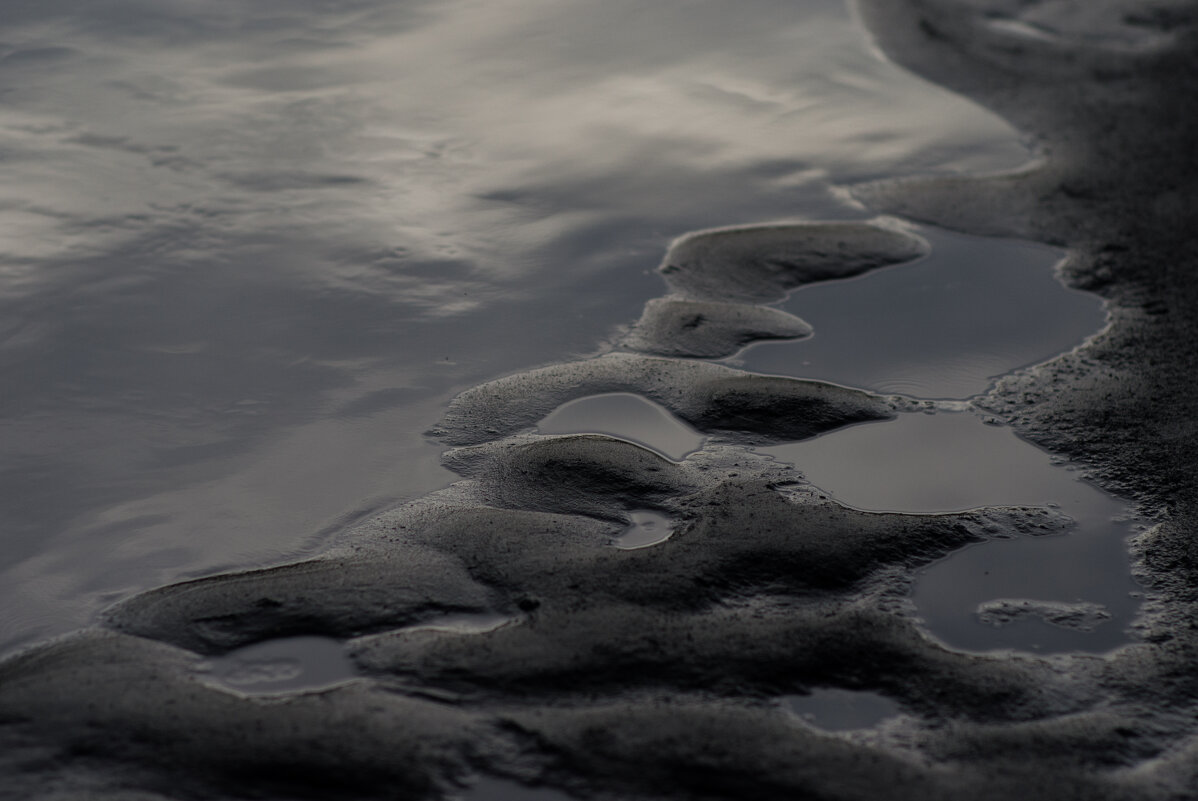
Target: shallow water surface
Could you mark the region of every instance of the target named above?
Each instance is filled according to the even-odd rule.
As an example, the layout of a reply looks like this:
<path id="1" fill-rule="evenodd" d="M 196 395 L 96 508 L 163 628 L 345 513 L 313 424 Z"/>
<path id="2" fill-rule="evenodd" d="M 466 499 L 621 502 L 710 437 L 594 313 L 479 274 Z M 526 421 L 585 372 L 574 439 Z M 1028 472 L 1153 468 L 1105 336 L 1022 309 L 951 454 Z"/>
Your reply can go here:
<path id="1" fill-rule="evenodd" d="M 1103 327 L 1106 318 L 1099 297 L 1067 288 L 1054 278 L 1052 267 L 1064 257 L 1060 250 L 1032 243 L 958 234 L 922 225 L 911 229 L 931 242 L 931 252 L 919 261 L 880 270 L 853 279 L 815 284 L 796 291 L 781 307 L 813 325 L 813 336 L 796 342 L 757 344 L 729 362 L 753 371 L 830 381 L 855 387 L 922 398 L 959 399 L 983 393 L 996 376 L 1050 358 L 1077 345 Z"/>
<path id="2" fill-rule="evenodd" d="M 1130 641 L 1125 629 L 1137 611 L 1139 586 L 1132 580 L 1126 538 L 1135 532 L 1127 508 L 1004 427 L 990 425 L 971 412 L 942 412 L 935 414 L 905 414 L 893 421 L 856 426 L 809 441 L 757 449 L 796 466 L 812 483 L 846 505 L 865 510 L 916 513 L 952 512 L 987 506 L 1053 506 L 1077 523 L 1064 533 L 987 542 L 968 547 L 925 569 L 916 577 L 914 604 L 927 629 L 948 645 L 971 650 L 1010 648 L 1040 652 L 1076 650 L 1102 652 Z M 1110 617 L 1089 631 L 1046 623 L 1034 614 L 998 626 L 979 620 L 979 605 L 1002 599 L 1033 600 L 1062 604 L 1097 603 Z"/>
<path id="3" fill-rule="evenodd" d="M 780 702 L 784 709 L 800 718 L 807 724 L 826 731 L 850 731 L 871 728 L 884 720 L 900 713 L 901 709 L 892 701 L 877 693 L 830 688 L 815 688 L 807 695 L 794 695 L 781 697 Z"/>
<path id="4" fill-rule="evenodd" d="M 224 688 L 248 695 L 273 695 L 326 689 L 356 678 L 358 674 L 340 641 L 319 636 L 297 636 L 264 641 L 247 646 L 201 663 L 200 670 L 204 679 Z"/>
<path id="5" fill-rule="evenodd" d="M 0 651 L 85 625 L 103 605 L 168 581 L 299 558 L 360 517 L 451 482 L 425 432 L 454 393 L 498 375 L 587 353 L 637 315 L 660 285 L 652 271 L 669 239 L 698 228 L 782 219 L 864 216 L 833 190 L 837 184 L 927 170 L 947 172 L 1017 166 L 1026 154 L 1010 128 L 979 108 L 877 58 L 839 0 L 781 0 L 570 3 L 552 0 L 225 4 L 115 2 L 8 4 L 0 50 L 0 371 L 6 388 L 0 400 Z"/>
<path id="6" fill-rule="evenodd" d="M 667 540 L 672 535 L 674 528 L 674 523 L 668 516 L 649 510 L 636 510 L 629 513 L 631 524 L 612 542 L 616 547 L 623 550 L 632 550 L 657 545 Z"/>
<path id="7" fill-rule="evenodd" d="M 563 404 L 548 415 L 536 426 L 541 434 L 605 434 L 635 442 L 675 461 L 681 460 L 686 454 L 702 448 L 704 436 L 657 404 L 633 393 L 609 393 L 582 398 Z"/>

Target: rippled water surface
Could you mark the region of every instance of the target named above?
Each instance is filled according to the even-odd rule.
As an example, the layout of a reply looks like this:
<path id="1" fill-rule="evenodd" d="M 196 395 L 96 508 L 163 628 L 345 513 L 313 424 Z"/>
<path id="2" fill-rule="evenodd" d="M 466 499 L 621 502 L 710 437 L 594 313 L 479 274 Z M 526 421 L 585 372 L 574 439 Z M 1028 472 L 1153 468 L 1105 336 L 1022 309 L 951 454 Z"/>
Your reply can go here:
<path id="1" fill-rule="evenodd" d="M 839 2 L 679 0 L 573 3 L 556 0 L 294 0 L 253 3 L 50 0 L 7 4 L 0 42 L 0 425 L 0 650 L 84 624 L 107 602 L 169 580 L 295 557 L 354 519 L 451 481 L 424 432 L 454 393 L 497 375 L 594 351 L 661 289 L 652 271 L 669 239 L 696 228 L 783 219 L 863 216 L 833 188 L 856 181 L 926 170 L 991 169 L 1018 164 L 1024 153 L 1007 128 L 966 102 L 877 60 Z"/>

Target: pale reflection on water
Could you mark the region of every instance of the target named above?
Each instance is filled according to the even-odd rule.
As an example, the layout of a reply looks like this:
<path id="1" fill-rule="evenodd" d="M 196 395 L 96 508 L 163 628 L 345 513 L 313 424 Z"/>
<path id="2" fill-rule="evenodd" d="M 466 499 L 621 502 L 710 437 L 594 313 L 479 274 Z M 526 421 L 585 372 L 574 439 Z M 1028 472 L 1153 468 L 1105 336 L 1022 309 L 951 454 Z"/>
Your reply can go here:
<path id="1" fill-rule="evenodd" d="M 6 6 L 0 62 L 0 364 L 6 388 L 0 399 L 0 546 L 0 650 L 74 628 L 110 600 L 180 577 L 296 556 L 354 518 L 448 482 L 433 446 L 421 436 L 453 393 L 499 374 L 591 351 L 660 290 L 652 269 L 668 239 L 696 228 L 792 217 L 861 216 L 829 189 L 838 183 L 928 169 L 990 169 L 1018 164 L 1024 153 L 1006 127 L 964 102 L 873 58 L 839 2 L 677 0 L 570 3 L 559 0 L 273 1 L 253 4 L 49 1 Z"/>
<path id="2" fill-rule="evenodd" d="M 537 426 L 538 432 L 544 434 L 577 434 L 582 433 L 605 434 L 635 442 L 675 461 L 681 460 L 685 455 L 702 447 L 704 436 L 660 406 L 640 396 L 629 393 L 609 393 L 577 399 L 564 404 L 545 417 Z"/>
<path id="3" fill-rule="evenodd" d="M 894 421 L 857 426 L 800 443 L 757 449 L 796 466 L 810 482 L 844 504 L 865 510 L 928 513 L 957 511 L 988 506 L 1054 506 L 1077 523 L 1064 533 L 997 540 L 966 547 L 920 572 L 915 583 L 914 604 L 927 629 L 948 645 L 969 650 L 1016 649 L 1043 653 L 1074 650 L 1104 652 L 1130 641 L 1126 630 L 1138 610 L 1140 587 L 1133 581 L 1126 541 L 1136 528 L 1125 505 L 1089 484 L 1005 427 L 992 426 L 970 413 L 941 413 L 933 415 L 905 414 Z M 975 613 L 980 604 L 998 599 L 1026 599 L 1070 604 L 1082 602 L 1102 605 L 1111 617 L 1092 631 L 1071 630 L 1033 619 L 1018 620 L 998 628 L 980 624 Z"/>
<path id="4" fill-rule="evenodd" d="M 783 709 L 803 720 L 806 724 L 822 730 L 835 732 L 852 731 L 871 728 L 883 721 L 900 713 L 899 706 L 883 696 L 867 691 L 855 691 L 831 688 L 815 688 L 806 695 L 783 696 L 779 700 Z"/>
<path id="5" fill-rule="evenodd" d="M 812 285 L 795 292 L 782 306 L 813 326 L 813 336 L 797 342 L 758 344 L 730 363 L 756 371 L 832 381 L 888 393 L 898 393 L 921 398 L 965 398 L 983 393 L 996 377 L 1073 348 L 1106 324 L 1102 301 L 1096 296 L 1067 288 L 1054 278 L 1053 266 L 1064 257 L 1060 250 L 1028 242 L 962 235 L 926 226 L 912 227 L 932 245 L 930 254 L 916 263 L 900 265 L 849 280 Z"/>
<path id="6" fill-rule="evenodd" d="M 358 674 L 339 641 L 319 636 L 298 636 L 270 640 L 253 644 L 197 664 L 197 673 L 201 679 L 223 689 L 246 695 L 273 695 L 324 690 L 357 678 Z"/>

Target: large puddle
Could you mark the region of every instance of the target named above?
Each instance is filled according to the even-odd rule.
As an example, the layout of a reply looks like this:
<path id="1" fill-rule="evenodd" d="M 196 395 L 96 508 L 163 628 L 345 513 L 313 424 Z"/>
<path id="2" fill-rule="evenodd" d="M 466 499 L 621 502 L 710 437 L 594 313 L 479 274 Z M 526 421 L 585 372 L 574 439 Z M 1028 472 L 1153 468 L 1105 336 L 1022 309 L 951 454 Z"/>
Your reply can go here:
<path id="1" fill-rule="evenodd" d="M 729 362 L 752 371 L 824 380 L 885 393 L 897 393 L 919 398 L 960 399 L 983 393 L 995 377 L 1046 359 L 1071 348 L 1104 326 L 1105 317 L 1100 298 L 1065 287 L 1054 278 L 1052 267 L 1064 257 L 1060 250 L 1034 243 L 970 236 L 918 225 L 913 229 L 933 245 L 929 255 L 917 262 L 879 270 L 854 279 L 816 284 L 795 291 L 782 307 L 812 325 L 814 335 L 797 342 L 757 344 Z"/>

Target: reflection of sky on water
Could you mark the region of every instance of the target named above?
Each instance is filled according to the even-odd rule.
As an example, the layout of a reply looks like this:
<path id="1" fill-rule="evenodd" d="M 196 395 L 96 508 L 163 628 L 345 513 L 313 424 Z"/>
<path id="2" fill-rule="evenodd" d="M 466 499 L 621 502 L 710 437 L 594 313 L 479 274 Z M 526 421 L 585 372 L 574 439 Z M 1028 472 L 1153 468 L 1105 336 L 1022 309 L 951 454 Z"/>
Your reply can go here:
<path id="1" fill-rule="evenodd" d="M 697 431 L 676 418 L 664 408 L 638 395 L 627 393 L 610 393 L 582 398 L 563 404 L 538 423 L 537 430 L 546 435 L 584 433 L 605 434 L 632 441 L 651 449 L 672 460 L 679 461 L 689 453 L 702 447 L 704 437 Z"/>
<path id="2" fill-rule="evenodd" d="M 449 479 L 421 433 L 453 392 L 495 375 L 589 350 L 660 290 L 651 270 L 668 239 L 692 228 L 800 216 L 856 216 L 829 192 L 829 184 L 924 169 L 994 167 L 1017 162 L 1020 152 L 999 122 L 871 57 L 839 3 L 768 0 L 569 3 L 553 0 L 178 2 L 8 2 L 0 47 L 0 359 L 6 390 L 0 400 L 2 545 L 0 647 L 78 625 L 105 599 L 219 566 L 261 564 L 308 546 L 324 531 L 387 502 L 416 495 Z"/>
<path id="3" fill-rule="evenodd" d="M 785 696 L 780 699 L 782 708 L 804 720 L 807 724 L 826 731 L 849 731 L 870 728 L 884 720 L 899 714 L 901 710 L 892 701 L 876 693 L 832 688 L 815 688 L 806 696 L 799 695 Z"/>
<path id="4" fill-rule="evenodd" d="M 994 540 L 967 547 L 920 571 L 915 584 L 914 604 L 928 631 L 951 646 L 974 650 L 1005 648 L 1046 652 L 1073 650 L 1103 652 L 1129 641 L 1124 631 L 1138 610 L 1138 587 L 1131 577 L 1126 538 L 1134 532 L 1124 504 L 1093 487 L 1006 428 L 988 425 L 971 413 L 939 413 L 934 415 L 905 414 L 892 421 L 854 426 L 806 441 L 756 449 L 794 465 L 813 484 L 849 506 L 867 510 L 924 513 L 958 511 L 985 506 L 1055 506 L 1077 524 L 1062 534 Z M 1089 602 L 1102 604 L 1113 617 L 1090 633 L 1064 629 L 1036 620 L 1021 620 L 996 629 L 978 624 L 973 613 L 980 603 L 1007 598 L 1067 603 Z"/>
<path id="5" fill-rule="evenodd" d="M 1059 250 L 1027 242 L 960 235 L 922 225 L 914 229 L 933 245 L 929 255 L 918 262 L 877 271 L 855 279 L 814 285 L 795 292 L 783 307 L 813 325 L 812 337 L 792 343 L 763 343 L 728 361 L 749 370 L 824 380 L 921 398 L 966 398 L 984 392 L 995 377 L 1065 352 L 1102 328 L 1106 317 L 1099 297 L 1067 288 L 1053 278 L 1053 267 L 1064 255 Z"/>
<path id="6" fill-rule="evenodd" d="M 356 678 L 358 674 L 339 641 L 317 636 L 297 636 L 259 642 L 207 660 L 198 666 L 198 672 L 203 679 L 222 688 L 249 695 L 267 695 L 321 690 Z"/>

